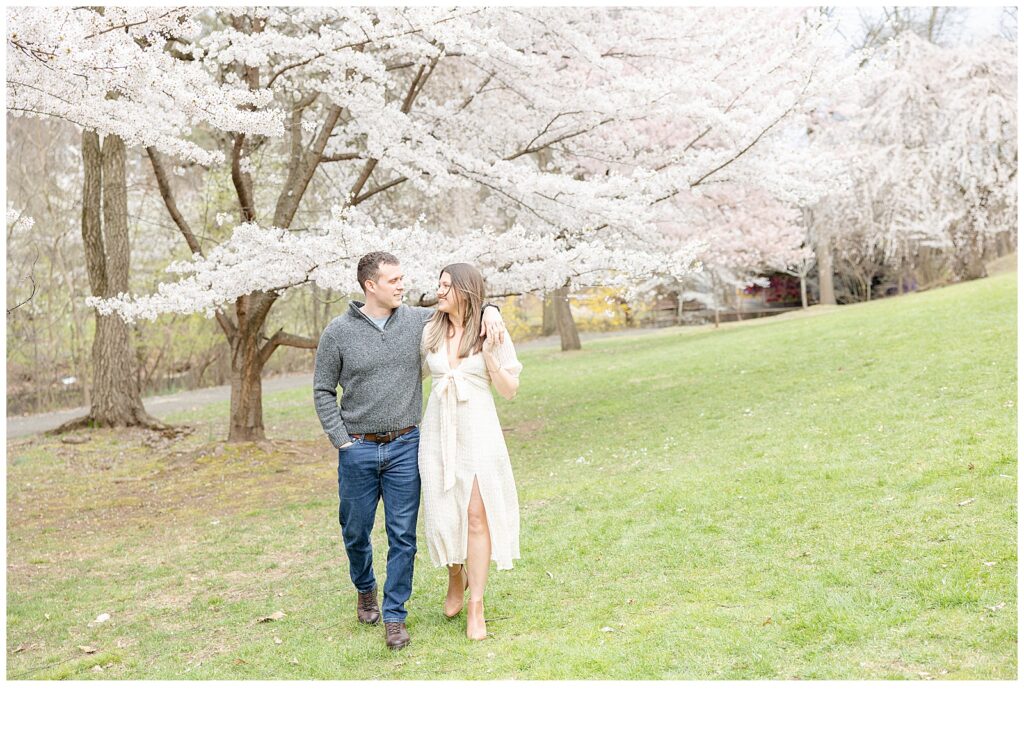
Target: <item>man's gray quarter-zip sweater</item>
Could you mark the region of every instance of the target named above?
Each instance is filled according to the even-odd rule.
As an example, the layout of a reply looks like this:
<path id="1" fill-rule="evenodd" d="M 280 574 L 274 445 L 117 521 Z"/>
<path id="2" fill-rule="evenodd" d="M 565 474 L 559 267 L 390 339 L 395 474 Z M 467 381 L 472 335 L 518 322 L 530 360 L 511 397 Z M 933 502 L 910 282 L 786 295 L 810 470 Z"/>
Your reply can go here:
<path id="1" fill-rule="evenodd" d="M 360 310 L 364 303 L 352 300 L 347 311 L 330 322 L 321 336 L 316 355 L 313 388 L 315 407 L 324 431 L 337 449 L 351 440 L 350 433 L 384 433 L 419 424 L 422 410 L 422 387 L 419 349 L 424 325 L 434 314 L 434 309 L 402 305 L 396 308 L 382 329 Z M 337 389 L 339 385 L 343 389 L 339 405 Z"/>

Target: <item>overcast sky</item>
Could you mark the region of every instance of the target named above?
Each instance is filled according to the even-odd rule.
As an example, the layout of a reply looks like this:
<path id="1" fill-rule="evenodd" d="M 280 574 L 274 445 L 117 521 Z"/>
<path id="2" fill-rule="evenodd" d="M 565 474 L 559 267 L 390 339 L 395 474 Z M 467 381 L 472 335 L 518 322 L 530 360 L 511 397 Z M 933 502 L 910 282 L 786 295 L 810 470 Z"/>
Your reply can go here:
<path id="1" fill-rule="evenodd" d="M 963 31 L 963 41 L 968 42 L 1000 33 L 1000 25 L 1002 13 L 1002 6 L 977 7 L 973 6 L 966 6 L 967 15 Z M 860 11 L 869 16 L 877 16 L 881 14 L 880 6 L 853 7 L 836 7 L 835 13 L 840 23 L 840 30 L 845 37 L 852 40 L 859 37 L 862 33 L 861 28 Z"/>

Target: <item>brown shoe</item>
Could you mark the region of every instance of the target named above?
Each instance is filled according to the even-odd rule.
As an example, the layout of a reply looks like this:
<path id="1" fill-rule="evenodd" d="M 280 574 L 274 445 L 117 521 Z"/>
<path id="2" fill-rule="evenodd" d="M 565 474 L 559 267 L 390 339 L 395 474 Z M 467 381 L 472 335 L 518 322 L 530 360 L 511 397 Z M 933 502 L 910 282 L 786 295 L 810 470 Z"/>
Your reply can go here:
<path id="1" fill-rule="evenodd" d="M 377 601 L 377 590 L 375 588 L 366 592 L 358 592 L 356 610 L 359 622 L 370 625 L 374 625 L 378 623 L 380 619 L 380 612 Z"/>
<path id="2" fill-rule="evenodd" d="M 398 650 L 408 645 L 411 639 L 404 623 L 396 622 L 385 622 L 385 634 L 387 647 L 392 650 Z"/>

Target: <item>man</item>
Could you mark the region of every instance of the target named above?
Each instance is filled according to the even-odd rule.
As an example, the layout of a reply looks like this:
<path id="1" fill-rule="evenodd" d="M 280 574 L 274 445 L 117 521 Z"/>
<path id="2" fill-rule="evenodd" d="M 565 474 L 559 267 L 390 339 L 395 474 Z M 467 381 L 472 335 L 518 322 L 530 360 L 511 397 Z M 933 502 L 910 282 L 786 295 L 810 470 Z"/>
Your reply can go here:
<path id="1" fill-rule="evenodd" d="M 423 326 L 434 314 L 434 309 L 403 305 L 403 274 L 397 257 L 379 250 L 362 256 L 357 267 L 357 278 L 367 300 L 350 302 L 348 310 L 329 324 L 321 336 L 316 355 L 313 389 L 316 410 L 326 435 L 338 450 L 339 520 L 350 567 L 350 577 L 357 590 L 356 612 L 359 622 L 372 625 L 381 619 L 372 561 L 371 533 L 379 499 L 383 500 L 388 549 L 383 605 L 386 645 L 393 650 L 405 647 L 410 640 L 405 624 L 407 599 L 411 596 L 420 492 L 418 461 L 419 424 L 422 410 L 422 388 L 419 350 Z M 503 341 L 504 327 L 497 307 L 485 306 L 483 335 L 492 330 Z M 342 388 L 341 403 L 337 403 L 337 386 Z"/>

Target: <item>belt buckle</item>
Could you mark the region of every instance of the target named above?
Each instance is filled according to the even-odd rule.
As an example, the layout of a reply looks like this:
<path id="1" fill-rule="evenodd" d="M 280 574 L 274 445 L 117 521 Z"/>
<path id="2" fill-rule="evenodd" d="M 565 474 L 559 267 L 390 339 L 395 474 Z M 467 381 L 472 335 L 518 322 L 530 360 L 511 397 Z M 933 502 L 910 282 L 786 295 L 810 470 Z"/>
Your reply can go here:
<path id="1" fill-rule="evenodd" d="M 388 432 L 384 434 L 383 434 L 386 440 L 383 442 L 388 443 L 389 443 L 394 440 L 394 432 Z"/>

